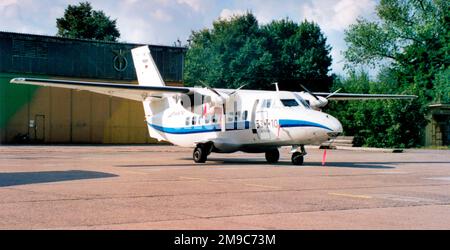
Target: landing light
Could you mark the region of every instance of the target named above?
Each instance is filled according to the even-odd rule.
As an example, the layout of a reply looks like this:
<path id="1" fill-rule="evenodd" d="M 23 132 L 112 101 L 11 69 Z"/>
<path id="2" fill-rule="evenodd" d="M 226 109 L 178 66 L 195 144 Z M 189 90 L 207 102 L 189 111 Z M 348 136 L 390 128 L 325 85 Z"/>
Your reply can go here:
<path id="1" fill-rule="evenodd" d="M 335 138 L 341 134 L 340 132 L 329 132 L 327 133 L 330 138 Z"/>

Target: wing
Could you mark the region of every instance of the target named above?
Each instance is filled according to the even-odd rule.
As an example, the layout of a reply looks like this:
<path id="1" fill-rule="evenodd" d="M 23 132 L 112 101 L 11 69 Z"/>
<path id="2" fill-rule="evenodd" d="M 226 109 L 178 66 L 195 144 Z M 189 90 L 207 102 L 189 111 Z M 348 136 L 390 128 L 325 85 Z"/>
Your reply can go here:
<path id="1" fill-rule="evenodd" d="M 147 86 L 128 84 L 119 84 L 111 83 L 93 82 L 75 81 L 28 78 L 15 78 L 10 81 L 10 83 L 56 87 L 79 90 L 85 90 L 97 93 L 129 99 L 138 101 L 142 101 L 149 97 L 155 97 L 160 98 L 163 94 L 172 93 L 182 93 L 187 94 L 193 91 L 193 89 L 184 87 L 155 86 Z"/>
<path id="2" fill-rule="evenodd" d="M 324 97 L 329 100 L 360 100 L 381 99 L 414 99 L 418 97 L 414 95 L 404 95 L 382 94 L 366 94 L 344 93 L 330 93 L 318 92 L 314 92 L 315 95 L 319 96 Z"/>

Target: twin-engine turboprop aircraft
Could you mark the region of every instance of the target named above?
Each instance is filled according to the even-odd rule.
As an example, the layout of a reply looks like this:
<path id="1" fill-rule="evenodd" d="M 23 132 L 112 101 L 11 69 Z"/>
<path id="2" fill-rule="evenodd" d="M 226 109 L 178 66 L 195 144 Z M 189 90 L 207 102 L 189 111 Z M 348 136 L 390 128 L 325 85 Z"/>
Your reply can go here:
<path id="1" fill-rule="evenodd" d="M 299 92 L 278 91 L 278 85 L 275 91 L 246 90 L 242 89 L 216 89 L 208 87 L 172 87 L 166 86 L 151 55 L 148 45 L 132 49 L 132 54 L 139 85 L 40 79 L 30 78 L 12 78 L 11 83 L 47 86 L 89 91 L 143 102 L 146 120 L 150 136 L 161 141 L 167 141 L 179 146 L 195 148 L 193 154 L 193 158 L 196 163 L 204 163 L 211 152 L 220 153 L 230 153 L 238 151 L 254 153 L 265 153 L 266 160 L 270 163 L 277 163 L 280 156 L 278 148 L 282 146 L 292 146 L 292 164 L 301 165 L 306 154 L 304 145 L 322 143 L 342 133 L 342 125 L 338 120 L 330 115 L 320 111 L 330 100 L 339 99 L 410 99 L 416 96 L 404 95 L 383 95 L 363 94 L 325 93 Z"/>

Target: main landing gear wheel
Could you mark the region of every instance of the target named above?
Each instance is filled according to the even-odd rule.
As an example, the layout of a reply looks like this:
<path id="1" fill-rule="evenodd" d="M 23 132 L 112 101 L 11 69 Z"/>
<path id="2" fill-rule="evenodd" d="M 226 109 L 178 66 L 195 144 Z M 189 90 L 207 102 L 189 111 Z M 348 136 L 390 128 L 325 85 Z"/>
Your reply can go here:
<path id="1" fill-rule="evenodd" d="M 278 162 L 280 157 L 280 153 L 279 153 L 278 149 L 274 149 L 269 151 L 268 150 L 265 154 L 265 157 L 268 163 L 276 163 Z"/>
<path id="2" fill-rule="evenodd" d="M 200 145 L 196 145 L 198 146 L 194 149 L 193 156 L 193 158 L 195 163 L 205 163 L 207 159 L 208 152 L 206 151 L 204 146 Z"/>
<path id="3" fill-rule="evenodd" d="M 302 153 L 300 152 L 296 152 L 292 154 L 291 160 L 293 165 L 303 165 L 304 159 L 304 157 Z"/>

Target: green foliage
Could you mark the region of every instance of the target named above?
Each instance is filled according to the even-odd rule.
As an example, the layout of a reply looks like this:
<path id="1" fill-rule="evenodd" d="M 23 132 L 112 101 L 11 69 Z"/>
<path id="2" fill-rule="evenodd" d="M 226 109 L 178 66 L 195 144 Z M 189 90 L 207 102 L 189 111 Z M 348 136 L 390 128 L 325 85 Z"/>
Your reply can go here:
<path id="1" fill-rule="evenodd" d="M 299 24 L 287 19 L 276 21 L 260 26 L 253 14 L 249 13 L 241 16 L 235 16 L 228 20 L 219 19 L 213 23 L 213 28 L 193 32 L 190 39 L 191 43 L 186 56 L 185 73 L 185 80 L 188 85 L 200 85 L 206 82 L 209 86 L 228 88 L 237 88 L 245 84 L 251 89 L 273 89 L 272 82 L 278 82 L 281 90 L 299 90 L 299 82 L 315 90 L 328 90 L 332 83 L 332 78 L 327 75 L 331 64 L 330 49 L 320 29 L 316 24 L 305 21 Z"/>
<path id="2" fill-rule="evenodd" d="M 369 65 L 384 65 L 384 69 L 380 73 L 376 81 L 370 81 L 365 73 L 351 73 L 347 79 L 336 81 L 334 88 L 342 87 L 346 91 L 377 93 L 405 93 L 420 96 L 414 101 L 369 101 L 362 103 L 340 103 L 330 106 L 330 110 L 336 114 L 342 121 L 347 134 L 356 135 L 363 144 L 371 146 L 400 147 L 412 147 L 421 144 L 422 132 L 427 122 L 425 118 L 427 106 L 434 102 L 449 102 L 450 84 L 450 54 L 450 6 L 448 1 L 442 0 L 381 0 L 376 9 L 379 21 L 371 21 L 360 19 L 346 31 L 345 37 L 348 47 L 345 56 L 349 63 L 348 67 L 364 64 Z"/>
<path id="3" fill-rule="evenodd" d="M 391 62 L 391 67 L 397 71 L 403 84 L 410 85 L 417 95 L 423 96 L 431 102 L 435 97 L 433 91 L 433 83 L 437 74 L 443 69 L 447 69 L 450 64 L 450 5 L 448 1 L 442 0 L 381 0 L 376 9 L 380 20 L 376 23 L 361 19 L 347 31 L 345 39 L 348 45 L 345 55 L 350 65 L 361 64 L 374 64 L 381 63 L 387 60 Z"/>
<path id="4" fill-rule="evenodd" d="M 331 102 L 326 111 L 339 118 L 344 128 L 345 135 L 354 135 L 356 140 L 361 145 L 376 147 L 415 147 L 421 144 L 422 133 L 423 129 L 427 122 L 425 118 L 425 111 L 422 98 L 411 100 L 379 100 L 357 101 Z M 401 91 L 401 87 L 397 86 L 396 73 L 385 68 L 378 77 L 378 81 L 371 81 L 366 72 L 351 72 L 345 80 L 339 79 L 334 84 L 333 89 L 342 88 L 341 92 L 362 93 L 384 93 L 399 94 L 397 93 L 410 94 L 407 92 Z"/>
<path id="5" fill-rule="evenodd" d="M 116 26 L 116 20 L 112 20 L 102 11 L 97 11 L 93 10 L 91 4 L 88 2 L 83 2 L 78 5 L 69 5 L 66 10 L 63 17 L 57 19 L 58 36 L 70 38 L 74 38 L 89 39 L 107 41 L 116 41 L 121 36 Z"/>
<path id="6" fill-rule="evenodd" d="M 446 68 L 448 69 L 443 70 L 436 74 L 436 79 L 435 77 L 434 85 L 435 101 L 439 103 L 450 103 L 450 67 Z"/>

